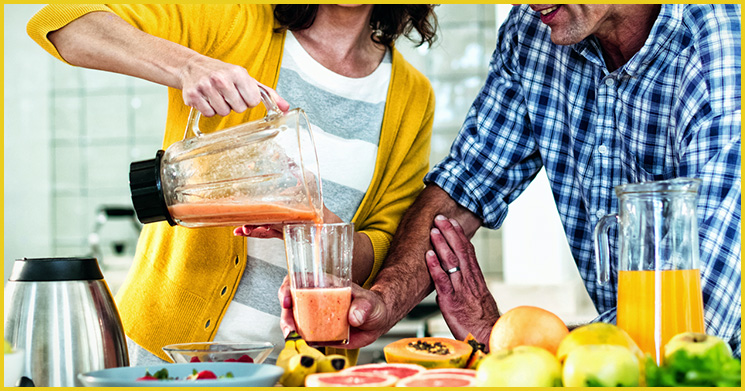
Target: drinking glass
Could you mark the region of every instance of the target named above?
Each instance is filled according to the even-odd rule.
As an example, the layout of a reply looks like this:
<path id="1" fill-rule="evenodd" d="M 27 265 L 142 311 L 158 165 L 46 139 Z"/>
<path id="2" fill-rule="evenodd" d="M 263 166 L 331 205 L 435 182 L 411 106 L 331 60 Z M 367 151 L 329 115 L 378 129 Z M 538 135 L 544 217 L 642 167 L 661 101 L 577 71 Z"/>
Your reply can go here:
<path id="1" fill-rule="evenodd" d="M 351 301 L 351 269 L 354 231 L 352 223 L 335 223 L 333 224 L 288 224 L 283 227 L 284 239 L 293 303 L 293 314 L 298 333 L 310 344 L 318 346 L 346 344 L 349 339 L 349 331 L 348 314 Z"/>

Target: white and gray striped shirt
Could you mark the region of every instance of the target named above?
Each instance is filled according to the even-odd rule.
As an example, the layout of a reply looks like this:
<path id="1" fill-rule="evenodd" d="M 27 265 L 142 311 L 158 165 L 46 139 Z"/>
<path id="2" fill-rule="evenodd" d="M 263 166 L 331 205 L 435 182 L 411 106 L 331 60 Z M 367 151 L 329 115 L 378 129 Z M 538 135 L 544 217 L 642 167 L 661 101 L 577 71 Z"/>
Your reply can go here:
<path id="1" fill-rule="evenodd" d="M 376 70 L 364 78 L 350 78 L 335 73 L 314 60 L 302 47 L 292 33 L 287 32 L 277 91 L 292 107 L 302 108 L 310 119 L 320 167 L 324 204 L 344 221 L 351 221 L 371 182 L 376 160 L 385 105 L 391 74 L 391 54 L 390 49 Z M 286 261 L 283 243 L 280 239 L 261 239 L 247 238 L 247 265 L 233 300 L 230 304 L 216 334 L 215 341 L 270 341 L 277 347 L 267 361 L 272 363 L 284 343 L 279 325 L 280 305 L 277 293 L 286 272 Z M 131 365 L 146 365 L 164 362 L 128 339 Z"/>
<path id="2" fill-rule="evenodd" d="M 313 59 L 302 47 L 292 33 L 287 32 L 277 91 L 293 107 L 301 107 L 310 119 L 320 167 L 324 204 L 344 221 L 351 221 L 371 182 L 375 165 L 387 92 L 391 74 L 391 55 L 389 50 L 383 61 L 373 73 L 363 78 L 350 78 L 334 73 Z M 215 340 L 248 341 L 270 341 L 279 347 L 283 346 L 283 339 L 279 325 L 280 304 L 276 294 L 287 271 L 283 242 L 278 239 L 261 239 L 247 238 L 248 257 L 247 266 L 235 295 L 218 330 Z M 275 348 L 274 356 L 280 350 Z"/>

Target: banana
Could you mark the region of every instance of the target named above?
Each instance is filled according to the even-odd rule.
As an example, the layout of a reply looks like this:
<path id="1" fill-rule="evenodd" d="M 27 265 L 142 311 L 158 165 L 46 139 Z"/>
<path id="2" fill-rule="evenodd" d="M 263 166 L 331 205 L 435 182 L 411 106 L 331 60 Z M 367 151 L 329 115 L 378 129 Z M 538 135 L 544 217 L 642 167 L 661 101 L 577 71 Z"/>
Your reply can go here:
<path id="1" fill-rule="evenodd" d="M 336 372 L 348 367 L 349 363 L 348 358 L 342 355 L 334 354 L 327 356 L 321 351 L 308 345 L 306 341 L 293 331 L 286 337 L 285 347 L 280 353 L 277 361 L 277 365 L 285 368 L 285 373 L 280 379 L 280 383 L 286 386 L 291 386 L 302 385 L 307 374 L 318 372 Z M 303 357 L 308 358 L 303 363 L 301 357 Z M 312 359 L 312 363 L 307 360 Z"/>
<path id="2" fill-rule="evenodd" d="M 347 357 L 342 355 L 336 354 L 333 354 L 326 356 L 321 360 L 317 362 L 317 372 L 336 372 L 346 368 L 350 365 Z"/>
<path id="3" fill-rule="evenodd" d="M 287 370 L 288 362 L 291 357 L 299 354 L 296 348 L 296 341 L 289 339 L 285 341 L 285 346 L 280 352 L 276 361 L 276 365 L 281 367 L 285 370 L 285 374 L 287 374 Z"/>
<path id="4" fill-rule="evenodd" d="M 317 365 L 315 358 L 302 354 L 296 354 L 289 359 L 285 373 L 280 380 L 281 384 L 286 387 L 298 387 L 304 385 L 306 376 L 316 372 Z"/>
<path id="5" fill-rule="evenodd" d="M 312 357 L 317 360 L 321 360 L 325 357 L 324 353 L 319 350 L 308 345 L 306 341 L 300 338 L 295 340 L 295 345 L 297 350 L 300 354 L 304 354 Z"/>
<path id="6" fill-rule="evenodd" d="M 293 340 L 302 339 L 302 337 L 294 330 L 292 330 L 285 338 L 285 340 Z"/>

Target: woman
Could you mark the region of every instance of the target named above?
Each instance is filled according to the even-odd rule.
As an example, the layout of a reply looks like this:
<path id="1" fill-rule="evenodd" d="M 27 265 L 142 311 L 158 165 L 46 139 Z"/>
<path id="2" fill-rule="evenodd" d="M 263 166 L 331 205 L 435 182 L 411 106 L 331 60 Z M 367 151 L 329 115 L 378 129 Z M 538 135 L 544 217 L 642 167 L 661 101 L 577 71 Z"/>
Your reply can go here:
<path id="1" fill-rule="evenodd" d="M 28 24 L 29 34 L 47 51 L 69 64 L 131 75 L 170 87 L 164 148 L 183 137 L 190 105 L 211 118 L 202 120 L 201 129 L 218 129 L 261 118 L 265 111 L 259 104 L 259 85 L 266 86 L 283 111 L 292 106 L 303 107 L 312 122 L 324 187 L 324 221 L 351 221 L 355 223 L 354 281 L 369 286 L 380 266 L 400 217 L 421 189 L 427 166 L 435 97 L 428 81 L 405 61 L 392 45 L 397 37 L 417 30 L 422 42 L 433 42 L 436 22 L 430 5 L 158 5 L 68 5 L 45 6 Z M 189 229 L 158 223 L 144 226 L 132 268 L 117 297 L 133 365 L 160 363 L 166 358 L 160 347 L 173 343 L 219 340 L 268 340 L 281 347 L 283 337 L 279 327 L 280 306 L 276 294 L 286 272 L 282 241 L 257 238 L 269 235 L 263 227 L 239 228 L 235 234 L 253 236 L 247 239 L 234 236 L 231 228 Z"/>

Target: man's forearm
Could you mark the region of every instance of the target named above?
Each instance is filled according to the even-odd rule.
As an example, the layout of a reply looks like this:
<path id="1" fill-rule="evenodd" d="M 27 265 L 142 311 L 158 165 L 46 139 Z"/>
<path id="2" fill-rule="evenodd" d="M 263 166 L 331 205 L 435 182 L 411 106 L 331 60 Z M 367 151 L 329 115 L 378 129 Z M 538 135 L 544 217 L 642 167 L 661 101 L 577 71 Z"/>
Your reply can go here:
<path id="1" fill-rule="evenodd" d="M 389 320 L 394 323 L 387 325 L 390 327 L 407 315 L 411 309 L 424 299 L 434 288 L 425 260 L 425 252 L 432 248 L 429 238 L 435 216 L 441 214 L 457 220 L 463 227 L 466 235 L 470 238 L 482 223 L 477 217 L 450 198 L 448 194 L 435 185 L 428 185 L 404 215 L 395 235 L 388 255 L 371 289 L 379 294 L 383 300 L 390 316 Z"/>

